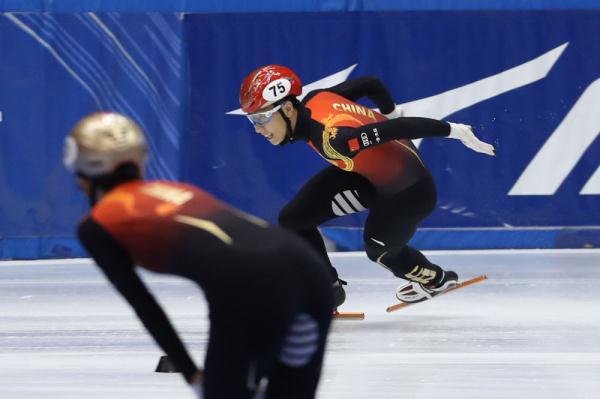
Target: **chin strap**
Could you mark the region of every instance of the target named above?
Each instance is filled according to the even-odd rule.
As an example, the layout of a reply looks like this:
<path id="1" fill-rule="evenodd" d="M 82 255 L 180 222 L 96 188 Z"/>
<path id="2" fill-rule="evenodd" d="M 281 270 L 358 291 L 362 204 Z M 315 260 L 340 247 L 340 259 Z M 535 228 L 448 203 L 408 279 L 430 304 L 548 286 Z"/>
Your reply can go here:
<path id="1" fill-rule="evenodd" d="M 106 192 L 106 190 L 100 185 L 92 179 L 90 182 L 90 192 L 89 199 L 90 207 L 93 207 L 99 201 L 100 201 Z"/>
<path id="2" fill-rule="evenodd" d="M 294 142 L 296 138 L 295 137 L 294 133 L 291 126 L 291 121 L 284 113 L 281 107 L 277 112 L 281 115 L 286 124 L 286 132 L 285 139 L 278 145 L 285 145 L 285 144 Z"/>
<path id="3" fill-rule="evenodd" d="M 140 179 L 140 173 L 137 165 L 131 164 L 125 164 L 117 168 L 117 170 L 111 173 L 99 176 L 91 177 L 79 172 L 77 175 L 89 181 L 90 186 L 89 199 L 90 204 L 92 207 L 103 198 L 104 195 L 120 184 L 135 180 Z"/>

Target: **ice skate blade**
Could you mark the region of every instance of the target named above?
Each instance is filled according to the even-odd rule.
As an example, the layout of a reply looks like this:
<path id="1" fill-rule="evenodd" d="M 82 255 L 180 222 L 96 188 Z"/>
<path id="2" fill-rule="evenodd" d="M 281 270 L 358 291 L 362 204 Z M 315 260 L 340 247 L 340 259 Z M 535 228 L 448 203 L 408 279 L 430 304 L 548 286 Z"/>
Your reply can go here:
<path id="1" fill-rule="evenodd" d="M 445 291 L 437 295 L 438 296 L 443 295 L 455 290 L 483 281 L 487 279 L 487 275 L 481 275 L 472 279 L 462 282 L 457 283 L 456 285 L 449 288 Z M 416 302 L 411 303 L 407 302 L 401 302 L 394 305 L 388 307 L 386 310 L 389 313 L 406 307 L 412 305 L 420 303 L 427 302 L 428 300 Z"/>
<path id="2" fill-rule="evenodd" d="M 333 318 L 336 319 L 357 320 L 364 320 L 365 316 L 364 312 L 353 312 L 345 311 L 347 312 L 341 311 L 335 311 L 333 314 Z"/>

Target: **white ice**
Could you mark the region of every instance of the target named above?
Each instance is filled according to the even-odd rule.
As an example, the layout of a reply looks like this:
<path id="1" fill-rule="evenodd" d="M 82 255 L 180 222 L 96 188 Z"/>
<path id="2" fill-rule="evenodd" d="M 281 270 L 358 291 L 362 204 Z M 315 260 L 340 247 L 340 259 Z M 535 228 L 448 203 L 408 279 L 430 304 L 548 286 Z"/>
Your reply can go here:
<path id="1" fill-rule="evenodd" d="M 360 253 L 332 255 L 342 278 L 348 280 L 348 300 L 342 310 L 366 311 L 365 321 L 335 321 L 331 333 L 318 397 L 324 399 L 401 398 L 412 399 L 489 399 L 600 399 L 600 250 L 563 250 L 559 251 L 460 251 L 427 253 L 434 262 L 457 271 L 465 279 L 481 274 L 489 275 L 487 281 L 390 314 L 384 309 L 395 302 L 394 291 L 400 281 Z M 49 399 L 92 398 L 172 399 L 193 397 L 179 375 L 153 373 L 154 368 L 161 353 L 122 300 L 87 260 L 65 261 L 0 262 L 0 399 Z M 208 328 L 205 303 L 201 292 L 185 280 L 144 273 L 144 278 L 166 309 L 197 360 L 201 365 Z M 244 292 L 230 293 L 244 300 Z"/>

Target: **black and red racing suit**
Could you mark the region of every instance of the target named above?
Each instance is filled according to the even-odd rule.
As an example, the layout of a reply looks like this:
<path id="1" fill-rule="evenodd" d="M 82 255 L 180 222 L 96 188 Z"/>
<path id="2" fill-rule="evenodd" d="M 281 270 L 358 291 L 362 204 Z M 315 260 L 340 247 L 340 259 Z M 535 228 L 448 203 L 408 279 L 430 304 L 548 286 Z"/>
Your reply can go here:
<path id="1" fill-rule="evenodd" d="M 299 105 L 297 120 L 291 135 L 294 139 L 306 141 L 319 155 L 332 165 L 311 178 L 282 210 L 279 217 L 280 224 L 302 236 L 315 248 L 330 265 L 323 241 L 316 227 L 329 219 L 369 209 L 364 231 L 365 250 L 369 258 L 391 270 L 396 276 L 421 283 L 438 283 L 443 277 L 442 269 L 428 261 L 421 252 L 406 244 L 414 234 L 419 223 L 433 211 L 437 197 L 433 179 L 411 139 L 431 137 L 446 137 L 450 132 L 450 124 L 430 118 L 404 117 L 388 120 L 384 115 L 356 102 L 359 98 L 367 97 L 384 113 L 393 112 L 395 104 L 389 92 L 377 78 L 366 77 L 348 81 L 327 89 L 310 92 Z M 332 266 L 333 279 L 337 279 L 337 273 Z"/>
<path id="2" fill-rule="evenodd" d="M 256 379 L 266 375 L 270 379 L 267 398 L 313 398 L 318 383 L 333 304 L 327 271 L 318 255 L 300 239 L 280 228 L 271 226 L 224 204 L 209 194 L 191 185 L 171 182 L 134 180 L 114 187 L 101 199 L 79 225 L 78 235 L 83 245 L 114 286 L 133 308 L 147 330 L 189 381 L 197 368 L 161 307 L 135 271 L 135 265 L 155 272 L 173 274 L 192 280 L 202 288 L 209 306 L 210 332 L 206 354 L 203 387 L 205 398 L 253 398 Z M 299 340 L 303 342 L 299 347 L 293 343 Z"/>

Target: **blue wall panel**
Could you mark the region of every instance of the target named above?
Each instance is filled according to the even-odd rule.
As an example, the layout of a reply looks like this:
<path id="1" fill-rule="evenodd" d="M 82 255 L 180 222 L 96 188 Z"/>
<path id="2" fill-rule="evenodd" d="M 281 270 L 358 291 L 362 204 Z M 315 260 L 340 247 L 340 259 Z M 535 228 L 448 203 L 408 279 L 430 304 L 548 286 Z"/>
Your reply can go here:
<path id="1" fill-rule="evenodd" d="M 453 140 L 433 139 L 421 142 L 420 148 L 439 186 L 439 206 L 415 238 L 415 244 L 427 248 L 562 246 L 598 245 L 600 218 L 600 116 L 600 43 L 597 39 L 600 11 L 414 11 L 408 12 L 208 14 L 71 14 L 7 13 L 0 15 L 0 113 L 0 259 L 71 256 L 83 253 L 73 239 L 74 225 L 87 207 L 61 162 L 62 140 L 80 116 L 98 110 L 118 110 L 138 120 L 150 136 L 152 156 L 149 177 L 186 180 L 200 185 L 238 207 L 274 221 L 281 206 L 290 199 L 303 182 L 327 164 L 303 143 L 275 149 L 254 132 L 244 117 L 225 114 L 236 109 L 239 83 L 252 68 L 268 63 L 280 63 L 295 68 L 307 85 L 327 77 L 330 84 L 366 74 L 379 75 L 409 115 L 420 115 L 473 124 L 480 137 L 497 145 L 498 157 L 491 158 L 472 152 Z M 360 229 L 364 214 L 331 222 L 326 231 L 344 248 L 360 248 Z M 386 2 L 347 2 L 343 6 L 367 9 Z M 36 7 L 67 7 L 65 2 L 28 2 Z M 110 2 L 92 2 L 102 8 Z"/>
<path id="2" fill-rule="evenodd" d="M 600 44 L 592 34 L 600 23 L 599 12 L 467 12 L 276 14 L 190 15 L 186 22 L 191 67 L 190 134 L 185 178 L 204 186 L 246 210 L 275 221 L 277 211 L 300 185 L 327 164 L 301 143 L 274 149 L 257 134 L 243 117 L 223 114 L 238 107 L 237 98 L 240 81 L 251 69 L 266 63 L 279 63 L 293 68 L 307 84 L 356 65 L 348 78 L 371 74 L 380 76 L 409 115 L 422 115 L 472 124 L 482 138 L 495 144 L 499 154 L 494 159 L 472 152 L 453 140 L 435 139 L 423 141 L 420 148 L 439 186 L 438 210 L 422 225 L 427 228 L 551 228 L 557 226 L 600 227 L 600 140 L 596 140 L 600 127 L 595 108 L 600 96 Z M 332 221 L 329 226 L 360 226 L 361 216 Z"/>
<path id="3" fill-rule="evenodd" d="M 189 12 L 204 13 L 227 12 L 291 12 L 314 11 L 382 11 L 405 10 L 512 10 L 535 9 L 539 10 L 550 9 L 595 9 L 600 8 L 600 0 L 412 0 L 296 0 L 292 1 L 270 0 L 251 1 L 245 0 L 0 0 L 0 12 L 85 12 L 89 11 L 102 12 Z"/>
<path id="4" fill-rule="evenodd" d="M 87 207 L 80 193 L 76 191 L 74 179 L 62 166 L 62 149 L 64 137 L 80 117 L 93 111 L 115 110 L 135 118 L 149 134 L 153 160 L 149 167 L 149 176 L 170 179 L 178 178 L 180 171 L 180 143 L 185 121 L 187 76 L 181 19 L 175 14 L 137 14 L 130 15 L 108 14 L 1 14 L 0 19 L 0 52 L 3 56 L 0 73 L 0 188 L 0 257 L 20 257 L 57 256 L 69 253 L 63 244 L 47 245 L 58 237 L 72 237 L 75 223 Z M 75 246 L 71 253 L 80 254 L 80 250 Z"/>

